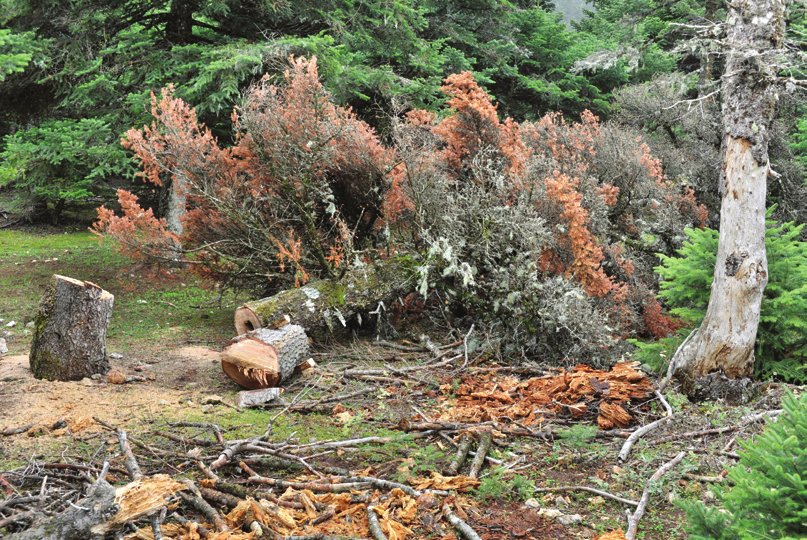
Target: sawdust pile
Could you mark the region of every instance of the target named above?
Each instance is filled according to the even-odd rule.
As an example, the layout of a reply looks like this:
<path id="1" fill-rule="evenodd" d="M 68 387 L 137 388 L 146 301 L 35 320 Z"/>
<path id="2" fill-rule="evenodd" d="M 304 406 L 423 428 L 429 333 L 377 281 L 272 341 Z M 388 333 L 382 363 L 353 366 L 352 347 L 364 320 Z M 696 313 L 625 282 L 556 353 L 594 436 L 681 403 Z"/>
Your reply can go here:
<path id="1" fill-rule="evenodd" d="M 441 385 L 441 399 L 444 409 L 437 419 L 441 421 L 476 423 L 493 420 L 502 422 L 515 421 L 527 426 L 543 425 L 548 417 L 569 414 L 577 418 L 596 413 L 599 429 L 624 428 L 634 422 L 634 418 L 626 410 L 627 403 L 648 399 L 653 393 L 653 386 L 647 376 L 636 370 L 637 362 L 617 364 L 609 371 L 596 370 L 588 366 L 580 365 L 554 376 L 535 378 L 522 381 L 515 377 L 488 373 L 464 377 L 457 388 L 452 384 Z"/>

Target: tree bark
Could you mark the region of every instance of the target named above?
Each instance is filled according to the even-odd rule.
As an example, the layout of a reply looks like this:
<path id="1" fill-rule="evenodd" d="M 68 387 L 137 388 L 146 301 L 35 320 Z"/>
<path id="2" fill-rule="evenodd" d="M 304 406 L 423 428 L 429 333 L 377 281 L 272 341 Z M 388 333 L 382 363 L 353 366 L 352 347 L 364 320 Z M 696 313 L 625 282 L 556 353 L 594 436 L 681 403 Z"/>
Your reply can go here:
<path id="1" fill-rule="evenodd" d="M 379 302 L 387 302 L 413 287 L 401 262 L 394 259 L 388 259 L 375 264 L 352 268 L 339 280 L 320 280 L 301 287 L 280 292 L 274 296 L 250 302 L 237 309 L 235 315 L 235 327 L 239 335 L 260 328 L 271 326 L 273 322 L 286 317 L 293 323 L 302 326 L 309 332 L 325 328 L 332 330 L 346 326 L 349 318 L 366 314 L 358 323 L 369 322 L 367 312 L 380 309 Z"/>
<path id="2" fill-rule="evenodd" d="M 104 374 L 110 369 L 106 351 L 106 335 L 112 311 L 114 296 L 91 282 L 84 282 L 64 276 L 54 275 L 41 301 L 35 321 L 35 327 L 29 362 L 34 377 L 52 380 L 79 380 L 97 373 Z"/>
<path id="3" fill-rule="evenodd" d="M 781 48 L 785 30 L 784 0 L 753 0 L 729 4 L 727 42 L 730 49 L 723 81 L 723 114 L 724 132 L 721 189 L 722 200 L 718 254 L 709 305 L 703 322 L 696 336 L 672 359 L 685 381 L 685 391 L 692 393 L 698 385 L 698 378 L 717 376 L 721 372 L 732 380 L 753 375 L 754 349 L 763 293 L 768 280 L 768 268 L 765 247 L 765 211 L 766 181 L 769 170 L 768 149 L 768 128 L 775 110 L 777 88 L 771 83 L 776 71 L 776 54 Z"/>
<path id="4" fill-rule="evenodd" d="M 297 366 L 308 360 L 308 339 L 303 328 L 297 325 L 287 325 L 275 330 L 263 328 L 236 337 L 234 343 L 222 350 L 222 368 L 231 380 L 248 389 L 258 389 L 276 386 L 291 375 Z"/>

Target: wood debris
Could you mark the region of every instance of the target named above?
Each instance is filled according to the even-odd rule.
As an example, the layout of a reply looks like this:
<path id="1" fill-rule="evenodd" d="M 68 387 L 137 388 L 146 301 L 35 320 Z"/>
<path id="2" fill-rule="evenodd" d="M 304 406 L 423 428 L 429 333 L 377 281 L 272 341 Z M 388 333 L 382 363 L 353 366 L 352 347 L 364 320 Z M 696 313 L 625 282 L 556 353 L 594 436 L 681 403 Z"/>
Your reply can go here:
<path id="1" fill-rule="evenodd" d="M 453 384 L 444 384 L 440 387 L 444 409 L 435 419 L 444 422 L 456 422 L 477 423 L 489 421 L 517 421 L 526 426 L 533 426 L 545 423 L 548 417 L 570 414 L 574 417 L 581 417 L 596 411 L 598 415 L 597 422 L 601 429 L 624 428 L 635 421 L 633 416 L 627 412 L 625 404 L 635 401 L 648 399 L 653 393 L 652 382 L 642 373 L 636 370 L 637 362 L 616 364 L 610 371 L 597 370 L 582 364 L 554 376 L 537 377 L 522 381 L 512 376 L 503 376 L 490 372 L 464 377 L 456 389 Z"/>

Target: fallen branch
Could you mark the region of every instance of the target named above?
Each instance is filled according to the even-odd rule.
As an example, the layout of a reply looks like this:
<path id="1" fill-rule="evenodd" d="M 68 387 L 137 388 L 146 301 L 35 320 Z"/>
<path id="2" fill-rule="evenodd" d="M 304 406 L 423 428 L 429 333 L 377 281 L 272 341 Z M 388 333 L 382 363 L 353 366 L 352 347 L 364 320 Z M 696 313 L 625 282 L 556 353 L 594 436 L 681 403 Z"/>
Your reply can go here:
<path id="1" fill-rule="evenodd" d="M 282 489 L 290 488 L 298 490 L 308 490 L 316 492 L 342 493 L 357 490 L 366 489 L 372 486 L 373 482 L 351 482 L 335 484 L 328 484 L 317 482 L 294 482 L 264 477 L 260 475 L 243 462 L 239 462 L 239 466 L 243 471 L 249 475 L 247 481 L 257 483 L 273 486 Z"/>
<path id="2" fill-rule="evenodd" d="M 492 442 L 492 432 L 487 430 L 480 433 L 480 440 L 475 457 L 471 464 L 468 476 L 471 478 L 477 478 L 480 471 L 485 461 L 486 456 L 490 449 Z"/>
<path id="3" fill-rule="evenodd" d="M 642 436 L 659 427 L 670 420 L 674 416 L 667 416 L 663 418 L 644 426 L 631 434 L 623 445 L 619 453 L 618 458 L 621 464 L 627 460 L 633 445 L 642 437 Z"/>
<path id="4" fill-rule="evenodd" d="M 378 517 L 375 511 L 375 506 L 371 505 L 367 507 L 368 524 L 368 528 L 371 535 L 375 540 L 387 540 L 386 536 L 381 529 L 379 524 Z"/>
<path id="5" fill-rule="evenodd" d="M 465 436 L 463 436 L 458 447 L 456 456 L 447 469 L 447 476 L 456 476 L 460 468 L 466 459 L 472 443 L 472 438 Z"/>
<path id="6" fill-rule="evenodd" d="M 442 505 L 442 511 L 443 515 L 458 532 L 468 540 L 481 540 L 481 537 L 466 523 L 455 514 L 451 510 L 447 504 Z"/>
<path id="7" fill-rule="evenodd" d="M 224 532 L 230 530 L 227 524 L 218 511 L 213 508 L 210 504 L 205 501 L 200 491 L 192 481 L 187 479 L 182 479 L 182 482 L 192 493 L 179 492 L 180 497 L 202 513 L 208 521 L 213 523 L 218 532 Z"/>
<path id="8" fill-rule="evenodd" d="M 610 493 L 586 486 L 566 486 L 562 487 L 535 488 L 535 493 L 548 492 L 584 491 L 589 492 L 632 506 L 638 506 L 639 502 L 617 496 Z"/>
<path id="9" fill-rule="evenodd" d="M 649 500 L 651 489 L 658 479 L 682 461 L 686 454 L 685 452 L 680 452 L 677 456 L 663 465 L 652 475 L 648 481 L 636 511 L 631 515 L 628 511 L 628 529 L 625 536 L 628 540 L 635 540 L 637 535 L 638 523 L 644 514 L 646 506 Z"/>

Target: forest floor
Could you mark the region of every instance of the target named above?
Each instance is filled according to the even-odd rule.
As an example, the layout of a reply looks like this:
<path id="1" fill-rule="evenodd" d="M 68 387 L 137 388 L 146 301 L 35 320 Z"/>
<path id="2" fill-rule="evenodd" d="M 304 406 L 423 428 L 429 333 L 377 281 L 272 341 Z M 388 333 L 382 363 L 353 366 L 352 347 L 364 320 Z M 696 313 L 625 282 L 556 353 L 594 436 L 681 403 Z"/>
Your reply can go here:
<path id="1" fill-rule="evenodd" d="M 218 475 L 222 484 L 254 487 L 253 496 L 273 500 L 288 510 L 286 526 L 274 529 L 283 535 L 325 534 L 369 539 L 367 506 L 374 503 L 388 538 L 454 538 L 460 535 L 441 514 L 445 503 L 484 539 L 529 538 L 591 538 L 626 526 L 625 512 L 635 506 L 579 488 L 591 488 L 638 503 L 653 472 L 683 450 L 686 458 L 652 487 L 647 512 L 639 523 L 638 539 L 685 539 L 683 512 L 674 504 L 675 498 L 714 500 L 714 485 L 725 485 L 726 468 L 737 463 L 737 441 L 752 437 L 766 422 L 758 413 L 778 408 L 781 385 L 762 386 L 759 399 L 746 406 L 731 406 L 721 402 L 693 404 L 673 388 L 664 392 L 673 412 L 669 421 L 640 440 L 623 463 L 617 457 L 630 431 L 669 414 L 651 391 L 646 398 L 621 402 L 633 422 L 624 429 L 597 430 L 597 409 L 609 392 L 596 382 L 597 394 L 517 413 L 518 407 L 545 378 L 564 382 L 567 393 L 576 372 L 536 363 L 512 363 L 484 354 L 468 354 L 466 333 L 432 327 L 430 335 L 443 357 L 414 340 L 424 327 L 385 342 L 347 336 L 313 344 L 318 368 L 290 380 L 281 399 L 265 408 L 238 410 L 231 404 L 240 389 L 221 372 L 219 353 L 233 335 L 233 311 L 248 298 L 211 291 L 182 270 L 160 271 L 137 267 L 85 232 L 42 227 L 0 231 L 0 333 L 10 352 L 0 355 L 0 535 L 26 529 L 37 513 L 8 502 L 47 493 L 56 500 L 51 513 L 81 499 L 83 486 L 109 461 L 111 479 L 125 483 L 126 462 L 115 430 L 124 429 L 145 475 L 163 473 L 216 487 L 206 476 Z M 51 382 L 33 379 L 28 367 L 32 320 L 45 285 L 54 273 L 96 283 L 116 295 L 107 343 L 113 368 L 134 379 L 126 384 L 110 384 L 105 377 L 74 382 Z M 444 475 L 463 436 L 479 440 L 487 430 L 495 441 L 477 481 L 467 478 L 470 457 L 456 476 Z M 340 484 L 339 468 L 377 482 L 356 484 L 348 497 L 322 491 L 323 483 Z M 248 441 L 251 448 L 215 471 L 203 471 L 235 440 Z M 177 512 L 210 527 L 210 518 L 186 503 Z M 151 538 L 148 518 L 128 531 L 126 538 Z M 216 508 L 226 515 L 234 501 L 206 494 Z M 167 524 L 165 538 L 194 537 Z M 377 479 L 406 485 L 403 492 Z M 231 528 L 243 524 L 230 511 Z"/>

